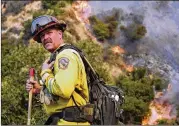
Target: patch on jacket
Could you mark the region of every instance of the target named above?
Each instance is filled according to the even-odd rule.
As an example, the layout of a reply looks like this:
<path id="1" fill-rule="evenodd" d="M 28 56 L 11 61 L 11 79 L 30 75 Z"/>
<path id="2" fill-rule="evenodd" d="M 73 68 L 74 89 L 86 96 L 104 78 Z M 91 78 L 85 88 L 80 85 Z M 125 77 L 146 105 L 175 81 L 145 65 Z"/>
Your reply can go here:
<path id="1" fill-rule="evenodd" d="M 58 65 L 59 69 L 66 69 L 67 68 L 69 63 L 69 59 L 65 57 L 63 57 L 59 59 L 59 64 Z"/>

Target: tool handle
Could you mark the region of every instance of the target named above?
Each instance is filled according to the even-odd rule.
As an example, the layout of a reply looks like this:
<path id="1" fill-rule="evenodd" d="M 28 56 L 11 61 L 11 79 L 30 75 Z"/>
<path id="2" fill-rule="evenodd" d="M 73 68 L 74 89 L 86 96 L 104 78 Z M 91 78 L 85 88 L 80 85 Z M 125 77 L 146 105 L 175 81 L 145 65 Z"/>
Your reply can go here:
<path id="1" fill-rule="evenodd" d="M 32 77 L 36 76 L 35 75 L 35 69 L 34 68 L 30 68 L 29 72 L 29 76 Z"/>
<path id="2" fill-rule="evenodd" d="M 32 94 L 33 89 L 32 88 L 29 92 L 29 96 L 28 109 L 28 116 L 27 125 L 30 125 L 31 120 L 31 116 L 32 104 L 32 96 L 33 92 Z M 29 76 L 30 80 L 34 80 L 35 76 L 35 69 L 34 68 L 30 68 L 29 72 Z"/>

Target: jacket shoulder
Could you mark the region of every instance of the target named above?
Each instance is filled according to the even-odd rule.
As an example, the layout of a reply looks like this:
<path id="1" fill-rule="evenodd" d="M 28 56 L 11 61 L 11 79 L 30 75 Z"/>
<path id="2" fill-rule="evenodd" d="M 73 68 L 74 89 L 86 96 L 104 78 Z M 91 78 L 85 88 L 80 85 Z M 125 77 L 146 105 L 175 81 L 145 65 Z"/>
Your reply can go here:
<path id="1" fill-rule="evenodd" d="M 57 59 L 61 57 L 66 57 L 74 59 L 78 58 L 77 57 L 81 59 L 79 54 L 76 50 L 72 49 L 65 49 L 63 50 L 57 54 Z"/>

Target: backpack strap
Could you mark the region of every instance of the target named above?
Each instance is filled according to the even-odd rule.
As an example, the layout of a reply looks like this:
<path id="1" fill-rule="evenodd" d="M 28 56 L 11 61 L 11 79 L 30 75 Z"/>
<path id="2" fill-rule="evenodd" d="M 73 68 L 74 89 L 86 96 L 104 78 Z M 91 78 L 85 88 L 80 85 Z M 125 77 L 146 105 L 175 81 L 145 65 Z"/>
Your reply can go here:
<path id="1" fill-rule="evenodd" d="M 62 51 L 65 49 L 72 49 L 76 51 L 80 56 L 82 60 L 85 67 L 86 75 L 87 73 L 88 89 L 90 90 L 92 84 L 96 84 L 94 83 L 96 80 L 100 80 L 99 77 L 99 76 L 88 61 L 85 56 L 83 52 L 78 48 L 71 44 L 66 44 L 62 46 L 56 50 L 57 51 L 53 53 L 50 58 L 50 62 L 51 62 L 55 60 L 57 55 Z M 78 109 L 81 111 L 75 100 L 73 94 L 71 97 Z M 83 97 L 83 96 L 76 88 L 75 91 Z"/>
<path id="2" fill-rule="evenodd" d="M 87 79 L 91 79 L 87 81 L 90 82 L 88 81 L 92 82 L 100 78 L 99 77 L 99 76 L 93 68 L 89 62 L 86 58 L 83 52 L 78 48 L 71 44 L 66 44 L 57 49 L 57 51 L 51 55 L 50 60 L 50 62 L 54 61 L 56 58 L 56 57 L 58 54 L 59 53 L 65 49 L 72 49 L 79 53 L 80 56 L 84 64 L 86 73 L 89 78 Z"/>

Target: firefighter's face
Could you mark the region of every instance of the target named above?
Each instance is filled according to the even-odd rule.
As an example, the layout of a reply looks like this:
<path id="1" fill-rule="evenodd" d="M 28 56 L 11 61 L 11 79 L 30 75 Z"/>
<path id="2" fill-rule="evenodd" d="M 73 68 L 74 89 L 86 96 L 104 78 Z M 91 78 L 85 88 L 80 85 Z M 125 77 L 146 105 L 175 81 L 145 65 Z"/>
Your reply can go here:
<path id="1" fill-rule="evenodd" d="M 49 29 L 47 30 L 46 30 L 40 34 L 41 41 L 45 49 L 49 51 L 50 52 L 54 52 L 60 45 L 61 44 L 63 43 L 62 36 L 62 32 L 60 30 L 54 29 Z"/>

